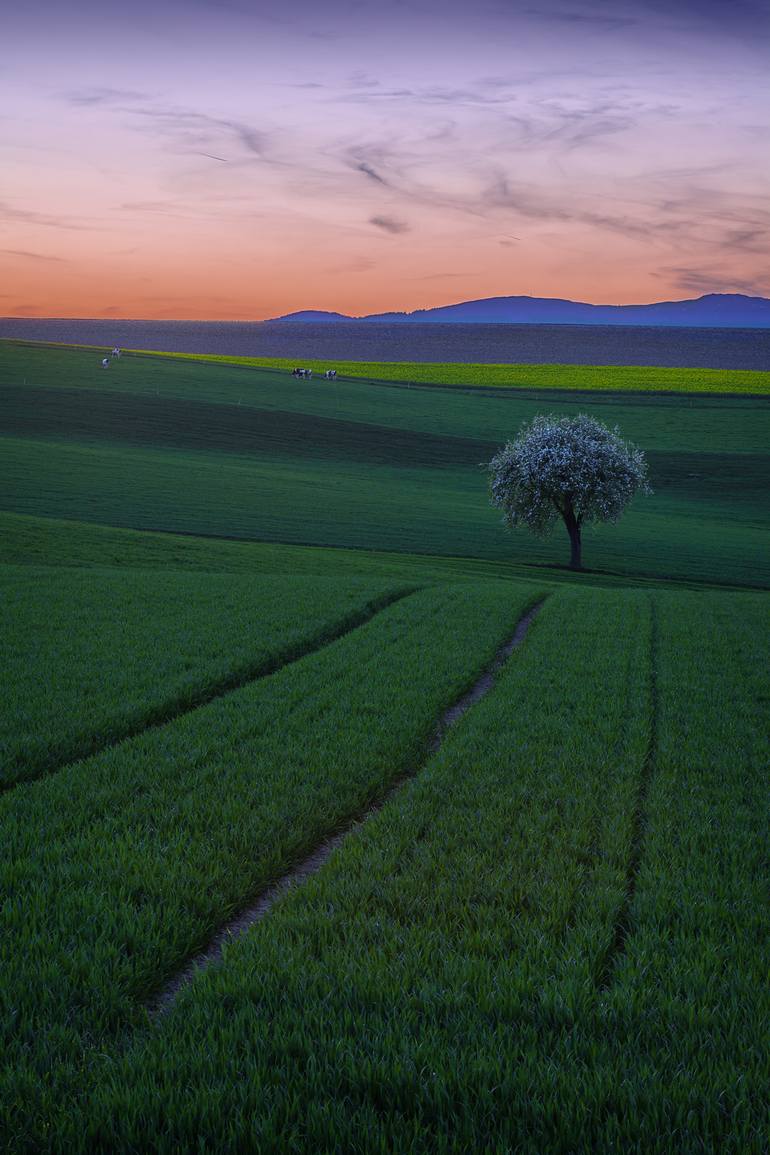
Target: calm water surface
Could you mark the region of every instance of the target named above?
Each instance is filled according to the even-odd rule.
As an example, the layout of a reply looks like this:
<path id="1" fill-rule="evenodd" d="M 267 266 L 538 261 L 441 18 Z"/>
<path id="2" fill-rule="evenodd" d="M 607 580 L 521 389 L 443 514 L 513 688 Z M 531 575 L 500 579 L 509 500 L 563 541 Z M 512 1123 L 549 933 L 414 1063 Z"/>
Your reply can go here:
<path id="1" fill-rule="evenodd" d="M 0 318 L 0 336 L 171 351 L 286 357 L 299 360 L 315 357 L 331 360 L 645 365 L 770 370 L 770 329 L 678 328 L 623 326 L 484 324 L 224 322 Z"/>

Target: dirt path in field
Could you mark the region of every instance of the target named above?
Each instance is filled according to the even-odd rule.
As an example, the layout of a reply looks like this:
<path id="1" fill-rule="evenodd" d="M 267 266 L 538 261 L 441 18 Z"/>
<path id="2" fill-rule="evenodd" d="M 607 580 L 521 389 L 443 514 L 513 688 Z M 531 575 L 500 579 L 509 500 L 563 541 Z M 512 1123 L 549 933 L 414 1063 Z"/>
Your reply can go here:
<path id="1" fill-rule="evenodd" d="M 216 933 L 205 947 L 188 961 L 145 1006 L 152 1016 L 167 1011 L 181 989 L 188 985 L 199 971 L 219 961 L 226 946 L 266 915 L 281 896 L 319 871 L 332 854 L 351 834 L 382 809 L 391 798 L 423 768 L 425 762 L 399 777 L 380 800 L 352 819 L 342 831 L 324 840 L 300 862 L 259 895 L 255 902 L 229 921 Z M 442 744 L 447 732 L 471 707 L 488 693 L 494 684 L 496 675 L 515 649 L 524 641 L 531 623 L 541 609 L 546 598 L 542 598 L 521 617 L 512 636 L 497 651 L 492 661 L 469 690 L 442 714 L 428 746 L 428 756 L 436 752 Z"/>
<path id="2" fill-rule="evenodd" d="M 208 684 L 188 693 L 181 699 L 170 699 L 139 717 L 129 719 L 109 737 L 100 741 L 88 738 L 70 745 L 62 755 L 54 753 L 39 766 L 28 765 L 26 773 L 0 782 L 0 794 L 61 771 L 77 762 L 102 753 L 129 739 L 166 725 L 224 696 L 271 675 L 328 646 L 367 623 L 381 611 L 418 591 L 419 586 L 408 586 L 377 597 L 316 633 L 288 648 L 249 666 L 241 667 Z"/>
<path id="3" fill-rule="evenodd" d="M 632 815 L 631 837 L 623 900 L 616 914 L 611 941 L 604 959 L 598 970 L 597 989 L 601 992 L 608 990 L 612 984 L 618 965 L 626 950 L 627 941 L 632 929 L 632 911 L 641 864 L 648 821 L 648 807 L 647 802 L 657 754 L 658 736 L 659 697 L 657 676 L 658 656 L 658 628 L 655 599 L 650 595 L 651 617 L 650 648 L 649 653 L 650 673 L 649 729 L 647 749 L 640 771 L 638 787 Z"/>

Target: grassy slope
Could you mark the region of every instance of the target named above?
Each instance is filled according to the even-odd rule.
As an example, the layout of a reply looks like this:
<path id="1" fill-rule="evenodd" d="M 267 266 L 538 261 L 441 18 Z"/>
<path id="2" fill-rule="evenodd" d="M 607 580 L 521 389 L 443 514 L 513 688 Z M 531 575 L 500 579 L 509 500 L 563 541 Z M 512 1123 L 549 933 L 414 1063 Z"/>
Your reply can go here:
<path id="1" fill-rule="evenodd" d="M 368 362 L 343 360 L 333 363 L 342 376 L 378 381 L 516 389 L 551 389 L 628 391 L 635 392 L 710 393 L 770 395 L 770 372 L 762 371 L 673 368 L 646 366 L 612 366 L 433 363 L 411 362 Z M 189 353 L 169 353 L 151 350 L 134 350 L 141 355 L 279 370 L 283 373 L 289 372 L 297 363 L 297 358 L 252 357 Z M 329 361 L 300 359 L 303 366 L 321 374 L 332 365 Z M 18 348 L 33 346 L 63 348 L 55 343 L 32 343 L 2 339 Z M 96 346 L 63 346 L 67 348 L 88 349 L 92 360 Z"/>
<path id="2" fill-rule="evenodd" d="M 546 402 L 557 413 L 583 409 L 620 426 L 649 453 L 656 496 L 636 505 L 619 526 L 588 533 L 587 560 L 599 569 L 619 573 L 753 585 L 768 582 L 764 503 L 770 483 L 766 446 L 770 438 L 769 412 L 765 401 L 743 398 L 582 395 L 578 404 L 574 397 L 413 389 L 346 383 L 330 387 L 300 384 L 259 371 L 175 360 L 126 358 L 105 374 L 84 350 L 20 349 L 8 346 L 0 367 L 7 432 L 4 459 L 5 504 L 18 512 L 145 528 L 301 543 L 472 557 L 545 565 L 562 562 L 566 547 L 559 534 L 547 542 L 504 534 L 486 499 L 484 475 L 477 464 Z"/>
<path id="3" fill-rule="evenodd" d="M 0 342 L 0 385 L 126 393 L 162 400 L 213 402 L 220 405 L 346 420 L 395 430 L 399 429 L 496 442 L 546 407 L 557 414 L 574 412 L 577 406 L 609 424 L 621 423 L 627 437 L 644 443 L 646 449 L 696 451 L 716 445 L 728 453 L 756 452 L 767 447 L 767 426 L 756 427 L 753 418 L 768 412 L 767 402 L 739 395 L 696 396 L 611 392 L 598 396 L 588 392 L 575 397 L 570 390 L 527 389 L 517 392 L 501 389 L 487 391 L 408 387 L 387 382 L 295 380 L 284 372 L 191 359 L 127 356 L 104 372 L 90 350 L 16 346 Z"/>
<path id="4" fill-rule="evenodd" d="M 4 1105 L 12 1150 L 38 1149 L 62 1138 L 67 1149 L 112 1150 L 131 1135 L 141 1147 L 203 1128 L 234 1150 L 255 1121 L 276 1149 L 321 1135 L 334 1119 L 343 1134 L 356 1105 L 361 1150 L 384 1125 L 385 1147 L 397 1129 L 405 1152 L 445 1119 L 445 1144 L 500 1132 L 501 1120 L 574 1150 L 631 1149 L 641 1134 L 650 1153 L 675 1149 L 758 1151 L 755 1087 L 768 1077 L 752 1023 L 762 1022 L 762 980 L 751 945 L 760 938 L 763 756 L 759 716 L 767 698 L 766 621 L 760 596 L 653 594 L 659 614 L 659 761 L 648 798 L 645 850 L 631 914 L 636 929 L 599 999 L 589 977 L 603 966 L 633 826 L 629 821 L 649 703 L 649 618 L 644 597 L 600 590 L 558 592 L 539 623 L 500 686 L 457 729 L 430 772 L 338 856 L 335 864 L 232 952 L 225 970 L 198 983 L 167 1027 L 149 1035 L 133 1000 L 212 919 L 319 829 L 317 807 L 297 813 L 266 783 L 261 810 L 242 800 L 254 784 L 253 758 L 276 774 L 308 782 L 307 733 L 329 761 L 333 805 L 344 808 L 369 775 L 373 688 L 387 734 L 381 735 L 387 774 L 465 679 L 505 614 L 513 618 L 530 595 L 518 583 L 479 585 L 482 575 L 574 581 L 568 572 L 526 564 L 563 554 L 518 548 L 518 561 L 408 554 L 405 541 L 427 550 L 415 509 L 438 484 L 434 512 L 465 532 L 477 524 L 485 497 L 472 487 L 458 512 L 458 476 L 441 459 L 449 448 L 492 438 L 539 409 L 586 410 L 614 422 L 673 467 L 660 505 L 615 541 L 625 576 L 582 574 L 581 585 L 640 584 L 639 562 L 693 580 L 760 580 L 767 406 L 749 398 L 637 396 L 410 389 L 342 381 L 330 391 L 261 370 L 132 357 L 103 374 L 86 351 L 16 350 L 0 346 L 0 387 L 33 382 L 57 395 L 53 402 L 34 392 L 38 439 L 7 438 L 23 500 L 47 517 L 0 514 L 0 556 L 34 571 L 34 566 L 94 567 L 371 577 L 434 584 L 462 578 L 467 592 L 441 595 L 426 638 L 413 623 L 399 640 L 368 626 L 375 656 L 363 659 L 354 636 L 277 677 L 285 691 L 273 705 L 254 686 L 152 734 L 20 791 L 4 833 L 8 928 L 0 953 L 11 1016 L 0 1019 L 6 1058 Z M 133 525 L 143 501 L 226 534 L 233 521 L 282 526 L 298 507 L 309 527 L 317 509 L 340 540 L 382 540 L 353 520 L 380 511 L 379 531 L 399 552 L 319 548 L 146 533 L 97 525 L 97 513 L 122 510 Z M 408 462 L 413 432 L 433 433 L 434 463 L 417 480 Z M 294 435 L 309 413 L 323 419 L 328 442 L 298 453 Z M 162 422 L 139 404 L 153 394 L 158 401 L 194 401 L 195 428 L 170 405 Z M 273 414 L 249 428 L 260 449 L 250 457 L 230 408 Z M 346 696 L 322 701 L 331 652 L 339 653 Z M 358 435 L 390 457 L 372 470 L 353 459 Z M 172 440 L 199 436 L 202 421 L 217 435 L 210 451 Z M 129 1019 L 139 1028 L 129 1053 L 110 1033 Z M 272 992 L 286 1029 L 262 1033 Z M 348 735 L 354 783 L 340 758 L 341 735 Z M 95 406 L 84 406 L 71 390 L 89 390 Z M 517 552 L 513 539 L 501 538 L 503 558 Z M 398 491 L 392 507 L 375 483 Z M 50 519 L 65 508 L 82 522 Z M 255 456 L 266 480 L 254 489 Z M 702 480 L 717 480 L 704 500 Z M 406 434 L 392 443 L 382 429 Z"/>
<path id="5" fill-rule="evenodd" d="M 770 1060 L 766 1037 L 770 1011 L 766 948 L 770 931 L 767 900 L 767 833 L 769 825 L 767 704 L 770 699 L 770 665 L 767 658 L 770 610 L 767 597 L 705 594 L 696 598 L 665 592 L 657 594 L 656 683 L 657 717 L 649 789 L 643 801 L 639 871 L 628 919 L 631 931 L 614 973 L 606 1004 L 598 1009 L 586 1058 L 602 1082 L 614 1115 L 604 1134 L 615 1141 L 625 1119 L 634 1118 L 638 1148 L 653 1155 L 667 1155 L 672 1150 L 759 1153 L 767 1150 L 767 1087 L 770 1082 Z"/>
<path id="6" fill-rule="evenodd" d="M 149 572 L 130 570 L 81 572 L 60 568 L 0 567 L 0 664 L 9 686 L 0 703 L 0 788 L 37 775 L 179 713 L 246 680 L 271 671 L 351 627 L 399 592 L 399 587 L 372 579 L 303 577 Z"/>
<path id="7" fill-rule="evenodd" d="M 325 545 L 511 561 L 534 567 L 565 563 L 566 535 L 557 531 L 547 541 L 505 533 L 487 500 L 484 480 L 474 468 L 437 475 L 429 470 L 337 463 L 325 470 L 313 462 L 232 456 L 224 462 L 217 453 L 171 452 L 153 449 L 6 440 L 2 463 L 6 502 L 18 512 L 144 529 L 316 545 Z M 656 497 L 630 511 L 617 527 L 589 528 L 585 534 L 586 563 L 609 573 L 742 585 L 766 585 L 770 580 L 768 537 L 758 507 L 765 489 L 760 480 L 747 501 L 728 497 L 709 503 L 685 497 Z"/>
<path id="8" fill-rule="evenodd" d="M 0 889 L 11 897 L 0 907 L 0 1056 L 0 1132 L 33 1145 L 56 1118 L 60 1135 L 74 1106 L 73 1087 L 97 1057 L 92 1046 L 109 1046 L 118 1030 L 147 1021 L 139 1002 L 180 966 L 230 916 L 326 836 L 345 825 L 401 775 L 419 764 L 438 716 L 471 684 L 539 591 L 532 587 L 484 583 L 419 592 L 388 608 L 358 630 L 296 664 L 166 725 L 0 797 Z"/>
<path id="9" fill-rule="evenodd" d="M 660 586 L 655 580 L 594 573 L 575 574 L 568 570 L 551 567 L 539 571 L 533 566 L 473 559 L 338 548 L 308 547 L 147 532 L 79 522 L 0 512 L 0 562 L 21 567 L 38 567 L 47 562 L 63 568 L 228 573 L 264 575 L 314 575 L 323 579 L 332 577 L 346 581 L 354 578 L 381 579 L 425 585 L 465 580 L 476 581 L 491 578 L 507 580 L 538 580 L 552 585 L 565 583 L 607 587 L 634 585 Z M 700 588 L 700 583 L 686 581 L 681 584 Z"/>
<path id="10" fill-rule="evenodd" d="M 341 361 L 333 364 L 345 376 L 376 381 L 403 382 L 409 384 L 515 389 L 561 389 L 587 391 L 608 391 L 770 395 L 770 372 L 762 371 L 698 369 L 636 366 L 535 365 Z M 275 368 L 290 372 L 295 362 L 287 358 L 212 357 L 205 358 L 258 367 Z M 316 360 L 302 364 L 322 374 L 330 364 Z M 154 354 L 200 358 L 196 354 Z"/>
<path id="11" fill-rule="evenodd" d="M 198 978 L 164 1020 L 100 1069 L 81 1130 L 108 1146 L 140 1148 L 150 1134 L 158 1150 L 238 1151 L 249 1142 L 263 1152 L 380 1151 L 458 1153 L 472 1151 L 611 1151 L 749 1153 L 764 1150 L 767 995 L 764 973 L 763 836 L 767 821 L 762 718 L 768 671 L 759 658 L 767 601 L 753 595 L 644 596 L 563 592 L 551 598 L 493 692 L 462 721 L 416 781 L 345 845 L 316 879 L 281 902 L 268 918 L 230 948 L 221 967 Z M 642 807 L 642 865 L 631 910 L 626 914 L 628 875 L 640 832 L 634 814 Z"/>

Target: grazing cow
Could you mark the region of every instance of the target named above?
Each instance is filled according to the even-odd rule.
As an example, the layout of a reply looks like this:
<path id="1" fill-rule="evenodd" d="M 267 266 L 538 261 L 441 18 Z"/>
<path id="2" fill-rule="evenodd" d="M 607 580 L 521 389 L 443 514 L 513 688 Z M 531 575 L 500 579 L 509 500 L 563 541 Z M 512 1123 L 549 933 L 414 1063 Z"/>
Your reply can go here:
<path id="1" fill-rule="evenodd" d="M 120 348 L 116 347 L 115 346 L 112 350 L 112 356 L 118 358 L 122 357 L 121 356 L 121 352 Z"/>
<path id="2" fill-rule="evenodd" d="M 110 362 L 109 357 L 104 357 L 101 362 L 102 367 L 105 368 L 109 367 Z"/>

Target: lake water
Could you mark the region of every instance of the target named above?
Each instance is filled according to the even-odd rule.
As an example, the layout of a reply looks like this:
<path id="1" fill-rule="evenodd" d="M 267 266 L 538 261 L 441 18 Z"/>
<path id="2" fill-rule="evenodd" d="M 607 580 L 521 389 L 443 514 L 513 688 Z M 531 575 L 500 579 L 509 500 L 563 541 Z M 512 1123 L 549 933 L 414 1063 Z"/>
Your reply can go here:
<path id="1" fill-rule="evenodd" d="M 770 329 L 680 328 L 626 326 L 399 323 L 282 323 L 0 318 L 0 336 L 29 339 L 172 351 L 286 357 L 300 361 L 312 357 L 328 360 L 645 365 L 770 370 Z"/>

